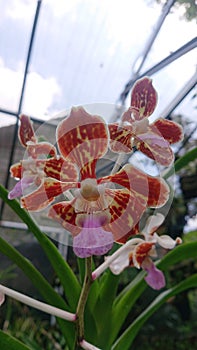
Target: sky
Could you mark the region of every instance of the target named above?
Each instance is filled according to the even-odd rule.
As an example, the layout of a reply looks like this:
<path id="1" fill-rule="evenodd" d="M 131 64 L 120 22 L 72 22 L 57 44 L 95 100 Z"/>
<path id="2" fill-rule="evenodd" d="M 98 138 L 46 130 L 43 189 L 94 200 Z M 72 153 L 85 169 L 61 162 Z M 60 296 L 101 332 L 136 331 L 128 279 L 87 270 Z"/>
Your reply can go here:
<path id="1" fill-rule="evenodd" d="M 43 0 L 40 13 L 27 81 L 22 111 L 33 116 L 46 120 L 63 110 L 75 105 L 100 103 L 114 105 L 117 101 L 126 83 L 130 79 L 145 45 L 156 25 L 157 20 L 161 12 L 161 7 L 152 0 L 75 0 L 71 1 L 63 0 Z M 1 108 L 17 112 L 29 40 L 37 2 L 36 0 L 0 0 L 0 104 Z M 196 32 L 196 24 L 194 20 L 190 23 L 181 18 L 183 10 L 179 9 L 169 14 L 163 25 L 144 66 L 144 71 L 193 38 Z M 158 117 L 172 99 L 195 72 L 196 60 L 196 49 L 192 51 L 152 77 L 159 96 L 158 106 L 153 117 Z M 178 109 L 191 119 L 194 114 L 194 103 L 190 96 Z M 0 125 L 9 124 L 10 120 L 7 115 L 1 114 Z"/>
<path id="2" fill-rule="evenodd" d="M 115 106 L 125 85 L 132 76 L 143 53 L 144 48 L 155 28 L 162 9 L 154 0 L 42 0 L 42 2 L 29 69 L 21 112 L 45 121 L 74 106 L 84 105 L 92 112 L 96 109 L 102 116 L 108 120 L 113 116 Z M 0 0 L 0 109 L 18 112 L 18 107 L 30 37 L 37 4 L 37 0 Z M 158 105 L 151 119 L 158 118 L 190 78 L 196 74 L 197 48 L 177 60 L 156 74 L 152 76 L 153 83 L 158 93 Z M 163 25 L 146 60 L 142 73 L 196 36 L 196 21 L 188 22 L 183 18 L 183 7 L 170 12 Z M 179 105 L 176 111 L 196 123 L 196 101 L 192 98 L 194 91 Z M 0 127 L 13 123 L 14 119 L 0 112 Z M 130 103 L 128 97 L 126 104 Z"/>

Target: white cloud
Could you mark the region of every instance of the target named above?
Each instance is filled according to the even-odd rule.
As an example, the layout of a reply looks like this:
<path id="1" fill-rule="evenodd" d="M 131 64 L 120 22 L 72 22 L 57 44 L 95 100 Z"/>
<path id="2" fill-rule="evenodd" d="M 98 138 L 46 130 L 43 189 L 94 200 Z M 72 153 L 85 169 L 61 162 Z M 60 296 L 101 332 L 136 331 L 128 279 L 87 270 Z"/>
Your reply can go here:
<path id="1" fill-rule="evenodd" d="M 37 116 L 40 118 L 47 119 L 48 114 L 52 106 L 55 102 L 55 99 L 61 97 L 61 90 L 55 78 L 51 77 L 45 78 L 35 72 L 30 72 L 28 76 L 26 88 L 26 92 L 24 98 L 24 102 L 22 110 L 24 113 L 28 113 L 33 116 Z M 15 71 L 5 66 L 4 61 L 0 58 L 0 103 L 1 107 L 15 112 L 17 111 L 21 90 L 23 78 L 23 72 L 19 70 L 20 71 Z"/>
<path id="2" fill-rule="evenodd" d="M 58 99 L 61 95 L 61 90 L 55 78 L 54 77 L 44 78 L 36 72 L 31 72 L 28 76 L 25 97 L 23 108 L 24 112 L 30 113 L 35 116 L 41 117 L 44 119 L 48 119 L 47 117 L 50 112 L 50 108 L 57 98 Z"/>
<path id="3" fill-rule="evenodd" d="M 37 4 L 37 0 L 10 0 L 9 2 L 5 1 L 4 5 L 5 7 L 5 15 L 13 19 L 18 19 L 18 20 L 22 19 L 26 21 L 29 21 L 35 13 L 35 11 Z"/>
<path id="4" fill-rule="evenodd" d="M 45 5 L 49 7 L 55 17 L 62 17 L 67 13 L 71 12 L 79 5 L 77 4 L 81 4 L 81 0 L 64 1 L 62 0 L 47 0 L 45 1 L 44 1 L 43 5 Z"/>
<path id="5" fill-rule="evenodd" d="M 22 72 L 18 71 L 14 71 L 5 66 L 3 61 L 1 57 L 0 60 L 0 82 L 1 80 L 0 89 L 0 104 L 2 108 L 11 109 L 9 110 L 16 111 L 19 99 L 19 93 L 21 90 L 22 85 L 22 81 L 23 75 L 22 77 Z"/>

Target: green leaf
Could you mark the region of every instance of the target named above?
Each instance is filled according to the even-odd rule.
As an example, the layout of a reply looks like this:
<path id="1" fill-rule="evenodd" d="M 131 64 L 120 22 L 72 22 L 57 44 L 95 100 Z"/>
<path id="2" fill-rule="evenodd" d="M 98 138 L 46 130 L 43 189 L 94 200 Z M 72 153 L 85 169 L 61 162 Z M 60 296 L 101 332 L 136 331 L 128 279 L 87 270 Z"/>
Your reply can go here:
<path id="1" fill-rule="evenodd" d="M 185 290 L 195 287 L 197 287 L 197 274 L 194 275 L 189 277 L 172 288 L 160 294 L 135 320 L 126 330 L 120 337 L 112 347 L 112 350 L 123 350 L 121 349 L 127 350 L 131 349 L 131 346 L 137 334 L 143 325 L 154 312 L 158 310 L 161 305 L 165 303 L 168 299 L 175 295 L 180 293 Z"/>
<path id="2" fill-rule="evenodd" d="M 69 309 L 66 303 L 62 298 L 52 287 L 39 271 L 35 268 L 33 264 L 8 243 L 0 237 L 0 251 L 15 263 L 25 274 L 29 278 L 40 293 L 49 304 L 60 308 L 65 310 Z M 63 319 L 58 319 L 59 324 L 62 330 L 62 332 L 69 344 L 72 346 L 74 339 L 74 325 L 67 321 L 61 320 Z"/>
<path id="3" fill-rule="evenodd" d="M 0 330 L 0 349 L 5 350 L 32 350 L 32 349 L 28 347 L 24 344 L 15 338 L 7 334 Z"/>
<path id="4" fill-rule="evenodd" d="M 123 290 L 117 297 L 114 303 L 112 313 L 112 327 L 109 339 L 110 344 L 112 344 L 116 338 L 123 324 L 136 301 L 140 296 L 146 288 L 147 286 L 144 280 L 145 273 L 142 271 L 132 280 L 130 284 L 126 286 Z"/>
<path id="5" fill-rule="evenodd" d="M 183 168 L 187 166 L 190 162 L 195 160 L 197 157 L 197 147 L 189 151 L 181 157 L 176 161 L 175 160 L 174 166 L 173 166 L 165 173 L 164 178 L 165 179 L 166 179 L 173 175 L 174 173 L 179 171 Z"/>
<path id="6" fill-rule="evenodd" d="M 192 232 L 188 232 L 181 238 L 183 238 L 183 242 L 186 243 L 194 241 L 197 241 L 197 231 L 190 231 Z"/>
<path id="7" fill-rule="evenodd" d="M 22 208 L 17 200 L 8 200 L 8 191 L 4 187 L 0 185 L 0 196 L 14 211 L 22 220 L 26 224 L 29 229 L 34 235 L 42 247 L 56 273 L 59 278 L 62 285 L 64 289 L 65 294 L 72 311 L 76 309 L 76 307 L 80 293 L 81 287 L 75 275 L 70 267 L 64 259 L 56 247 L 46 235 L 42 232 L 28 213 Z"/>
<path id="8" fill-rule="evenodd" d="M 171 266 L 181 261 L 192 258 L 196 258 L 197 254 L 197 241 L 192 241 L 194 242 L 184 243 L 182 244 L 176 247 L 176 248 L 169 252 L 159 261 L 157 265 L 160 269 L 165 271 L 166 270 Z"/>
<path id="9" fill-rule="evenodd" d="M 96 303 L 94 305 L 93 313 L 97 327 L 97 340 L 96 344 L 100 348 L 108 350 L 109 340 L 109 336 L 111 332 L 112 320 L 112 306 L 117 292 L 119 277 L 112 274 L 111 271 L 107 271 L 97 282 L 99 282 L 99 289 L 97 295 Z"/>

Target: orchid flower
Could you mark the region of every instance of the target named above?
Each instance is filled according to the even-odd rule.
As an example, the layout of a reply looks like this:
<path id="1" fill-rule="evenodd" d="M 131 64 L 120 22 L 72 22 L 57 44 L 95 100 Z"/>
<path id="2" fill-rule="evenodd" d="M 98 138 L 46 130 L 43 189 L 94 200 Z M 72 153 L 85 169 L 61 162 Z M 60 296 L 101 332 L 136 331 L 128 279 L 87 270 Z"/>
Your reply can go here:
<path id="1" fill-rule="evenodd" d="M 176 244 L 180 244 L 182 240 L 178 237 L 174 241 L 170 236 L 166 235 L 159 236 L 156 232 L 157 228 L 161 225 L 164 220 L 164 215 L 158 213 L 149 217 L 144 228 L 139 234 L 143 236 L 143 238 L 137 238 L 131 239 L 114 253 L 112 256 L 106 257 L 106 261 L 95 270 L 92 275 L 94 280 L 96 278 L 109 266 L 110 270 L 115 274 L 120 274 L 126 267 L 133 266 L 139 269 L 141 268 L 147 272 L 145 279 L 148 285 L 150 285 L 154 289 L 162 289 L 165 285 L 165 278 L 162 271 L 159 270 L 155 265 L 152 259 L 153 258 L 157 257 L 157 245 L 166 249 L 173 249 Z"/>
<path id="2" fill-rule="evenodd" d="M 57 221 L 72 234 L 74 251 L 76 255 L 83 258 L 93 255 L 102 255 L 107 253 L 112 247 L 114 241 L 125 242 L 127 238 L 136 233 L 139 221 L 147 207 L 159 207 L 165 204 L 169 196 L 169 188 L 165 181 L 161 178 L 148 175 L 130 164 L 126 164 L 117 173 L 96 179 L 96 163 L 107 153 L 109 142 L 109 134 L 107 125 L 101 117 L 87 113 L 83 107 L 73 107 L 69 115 L 61 121 L 57 128 L 56 139 L 60 154 L 59 158 L 53 154 L 51 158 L 44 160 L 35 159 L 35 165 L 42 168 L 44 175 L 38 187 L 21 198 L 21 206 L 30 211 L 38 211 L 50 205 L 48 216 Z M 64 175 L 64 164 L 69 164 L 71 170 L 67 179 Z M 60 201 L 58 196 L 72 193 L 71 199 Z M 33 149 L 39 147 L 33 139 Z M 50 161 L 50 170 L 47 166 Z M 76 167 L 78 171 L 77 176 L 75 171 Z M 29 143 L 30 137 L 26 137 Z M 26 141 L 27 146 L 29 151 L 29 145 Z M 63 163 L 63 174 L 61 167 Z"/>
<path id="3" fill-rule="evenodd" d="M 160 118 L 151 124 L 149 122 L 149 118 L 155 110 L 157 102 L 157 93 L 152 84 L 152 79 L 145 77 L 136 82 L 132 90 L 131 97 L 131 104 L 127 111 L 122 115 L 120 124 L 114 123 L 109 125 L 110 139 L 110 146 L 112 151 L 117 152 L 130 153 L 134 147 L 158 163 L 164 166 L 168 166 L 174 161 L 174 155 L 170 145 L 179 142 L 183 138 L 182 127 L 173 121 Z"/>
<path id="4" fill-rule="evenodd" d="M 57 156 L 57 152 L 55 147 L 48 142 L 39 142 L 36 136 L 31 122 L 29 117 L 25 115 L 20 115 L 20 123 L 18 135 L 19 139 L 21 145 L 26 148 L 28 157 L 20 162 L 13 165 L 10 167 L 11 176 L 19 180 L 13 189 L 9 193 L 9 199 L 13 199 L 19 197 L 21 197 L 26 189 L 32 188 L 32 190 L 40 186 L 44 182 L 44 178 L 56 179 L 60 180 L 60 178 L 65 181 L 69 179 L 74 181 L 77 180 L 77 173 L 76 169 L 71 162 L 65 160 L 61 157 Z"/>

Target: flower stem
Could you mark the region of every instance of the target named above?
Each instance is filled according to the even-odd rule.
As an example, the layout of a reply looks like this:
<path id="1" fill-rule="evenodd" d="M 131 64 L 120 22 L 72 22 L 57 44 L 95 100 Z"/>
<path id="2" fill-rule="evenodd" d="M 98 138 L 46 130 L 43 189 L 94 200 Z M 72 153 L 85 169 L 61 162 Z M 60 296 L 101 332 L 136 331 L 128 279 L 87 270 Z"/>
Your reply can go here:
<path id="1" fill-rule="evenodd" d="M 92 276 L 92 259 L 93 258 L 89 257 L 85 259 L 85 275 L 82 289 L 77 308 L 76 315 L 76 324 L 77 340 L 77 344 L 80 345 L 80 344 L 84 338 L 84 313 L 85 307 L 89 293 L 90 288 L 93 281 Z"/>
<path id="2" fill-rule="evenodd" d="M 84 340 L 82 340 L 80 344 L 83 349 L 88 350 L 101 350 L 101 349 L 91 344 Z"/>
<path id="3" fill-rule="evenodd" d="M 56 316 L 66 320 L 74 322 L 76 318 L 76 315 L 61 309 L 52 306 L 42 302 L 36 300 L 21 293 L 15 291 L 0 284 L 0 292 L 2 296 L 4 294 L 27 305 L 35 308 L 44 312 L 48 313 L 48 314 Z"/>
<path id="4" fill-rule="evenodd" d="M 133 246 L 143 241 L 139 238 L 133 238 L 116 250 L 111 256 L 107 256 L 106 260 L 96 269 L 92 272 L 92 280 L 94 280 L 98 278 L 110 265 L 113 261 L 121 255 L 123 251 L 127 250 L 128 248 Z"/>

